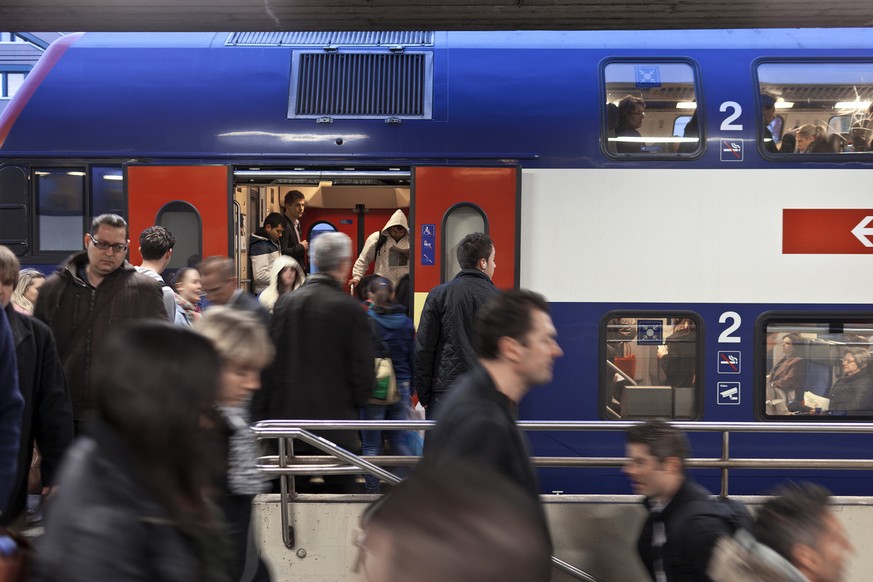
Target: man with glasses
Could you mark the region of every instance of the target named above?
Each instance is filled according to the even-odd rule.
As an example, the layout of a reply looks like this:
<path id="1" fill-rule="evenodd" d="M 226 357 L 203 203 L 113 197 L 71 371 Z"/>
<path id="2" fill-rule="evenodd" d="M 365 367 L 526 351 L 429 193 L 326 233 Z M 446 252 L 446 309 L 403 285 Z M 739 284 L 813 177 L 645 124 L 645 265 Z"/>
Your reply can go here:
<path id="1" fill-rule="evenodd" d="M 168 320 L 160 286 L 147 276 L 137 272 L 125 259 L 129 244 L 127 223 L 122 217 L 112 214 L 103 214 L 93 220 L 90 231 L 84 235 L 85 251 L 70 256 L 42 286 L 33 315 L 48 324 L 54 335 L 72 399 L 76 434 L 80 433 L 93 403 L 90 383 L 92 368 L 109 331 L 116 326 L 140 319 Z"/>

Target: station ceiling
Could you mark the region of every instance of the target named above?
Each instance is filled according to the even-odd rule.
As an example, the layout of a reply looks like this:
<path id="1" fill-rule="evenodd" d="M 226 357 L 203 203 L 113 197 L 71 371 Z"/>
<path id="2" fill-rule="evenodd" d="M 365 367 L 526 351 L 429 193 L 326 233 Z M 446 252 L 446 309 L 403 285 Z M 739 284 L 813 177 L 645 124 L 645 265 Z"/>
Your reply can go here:
<path id="1" fill-rule="evenodd" d="M 873 0 L 488 0 L 477 2 L 470 0 L 147 0 L 0 0 L 0 29 L 13 32 L 36 31 L 276 31 L 443 30 L 569 30 L 670 29 L 841 27 L 873 27 Z"/>

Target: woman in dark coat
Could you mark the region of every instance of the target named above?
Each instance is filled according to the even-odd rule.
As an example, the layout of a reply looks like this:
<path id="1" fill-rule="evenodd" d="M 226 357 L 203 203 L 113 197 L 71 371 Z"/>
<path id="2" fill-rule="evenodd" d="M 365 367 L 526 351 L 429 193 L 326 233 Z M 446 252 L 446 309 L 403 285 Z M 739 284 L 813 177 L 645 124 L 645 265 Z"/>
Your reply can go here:
<path id="1" fill-rule="evenodd" d="M 873 414 L 873 378 L 870 373 L 870 352 L 863 348 L 849 348 L 843 357 L 842 364 L 844 375 L 836 380 L 828 395 L 830 399 L 829 410 L 833 413 L 846 413 L 852 415 L 868 415 Z"/>
<path id="2" fill-rule="evenodd" d="M 60 469 L 59 488 L 48 503 L 45 532 L 38 549 L 37 579 L 44 581 L 89 582 L 97 580 L 183 582 L 195 580 L 228 581 L 225 559 L 227 547 L 217 510 L 207 500 L 216 455 L 214 429 L 218 422 L 213 406 L 218 390 L 220 361 L 209 341 L 182 327 L 156 322 L 142 322 L 123 327 L 107 338 L 94 381 L 97 418 L 89 425 L 88 434 L 75 441 Z"/>

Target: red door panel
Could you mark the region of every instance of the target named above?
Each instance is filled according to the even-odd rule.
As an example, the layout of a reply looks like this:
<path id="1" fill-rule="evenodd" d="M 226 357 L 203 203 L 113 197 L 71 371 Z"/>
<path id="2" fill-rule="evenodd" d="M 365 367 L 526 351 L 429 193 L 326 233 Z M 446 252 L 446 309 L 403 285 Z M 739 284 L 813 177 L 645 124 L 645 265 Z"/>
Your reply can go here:
<path id="1" fill-rule="evenodd" d="M 231 177 L 230 166 L 127 166 L 127 194 L 131 244 L 130 253 L 132 262 L 136 264 L 140 262 L 137 240 L 142 230 L 153 225 L 161 208 L 172 201 L 183 201 L 192 205 L 201 216 L 203 257 L 216 255 L 229 256 L 232 252 L 229 239 Z"/>
<path id="2" fill-rule="evenodd" d="M 410 220 L 414 249 L 413 266 L 413 284 L 415 293 L 426 293 L 442 282 L 443 224 L 447 211 L 459 204 L 471 204 L 481 209 L 485 216 L 488 233 L 495 243 L 497 267 L 494 276 L 494 283 L 499 287 L 506 289 L 517 287 L 519 279 L 519 241 L 520 171 L 518 167 L 480 168 L 415 167 L 413 172 L 412 213 Z M 423 256 L 422 241 L 422 228 L 426 225 L 434 225 L 435 230 L 434 237 L 433 264 L 427 264 L 428 260 Z"/>

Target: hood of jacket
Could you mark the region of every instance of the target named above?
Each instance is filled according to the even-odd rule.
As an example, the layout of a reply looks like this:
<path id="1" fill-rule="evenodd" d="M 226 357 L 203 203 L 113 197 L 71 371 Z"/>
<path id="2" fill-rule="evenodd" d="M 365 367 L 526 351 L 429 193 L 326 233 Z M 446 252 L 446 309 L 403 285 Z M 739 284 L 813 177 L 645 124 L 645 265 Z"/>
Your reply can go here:
<path id="1" fill-rule="evenodd" d="M 272 242 L 272 240 L 266 230 L 263 227 L 259 227 L 251 234 L 250 238 L 252 242 L 263 240 Z"/>
<path id="2" fill-rule="evenodd" d="M 387 233 L 389 228 L 395 226 L 402 226 L 406 230 L 407 234 L 409 230 L 408 223 L 406 216 L 401 209 L 397 209 L 385 225 L 381 231 L 382 234 L 391 236 Z"/>
<path id="3" fill-rule="evenodd" d="M 746 530 L 740 528 L 733 537 L 723 537 L 716 544 L 707 572 L 713 582 L 733 582 L 740 579 L 746 582 L 809 582 L 790 562 L 770 548 L 760 543 Z"/>
<path id="4" fill-rule="evenodd" d="M 402 305 L 392 305 L 384 307 L 371 305 L 368 314 L 372 317 L 381 325 L 389 329 L 402 329 L 405 325 L 408 319 L 406 315 L 405 310 Z"/>

